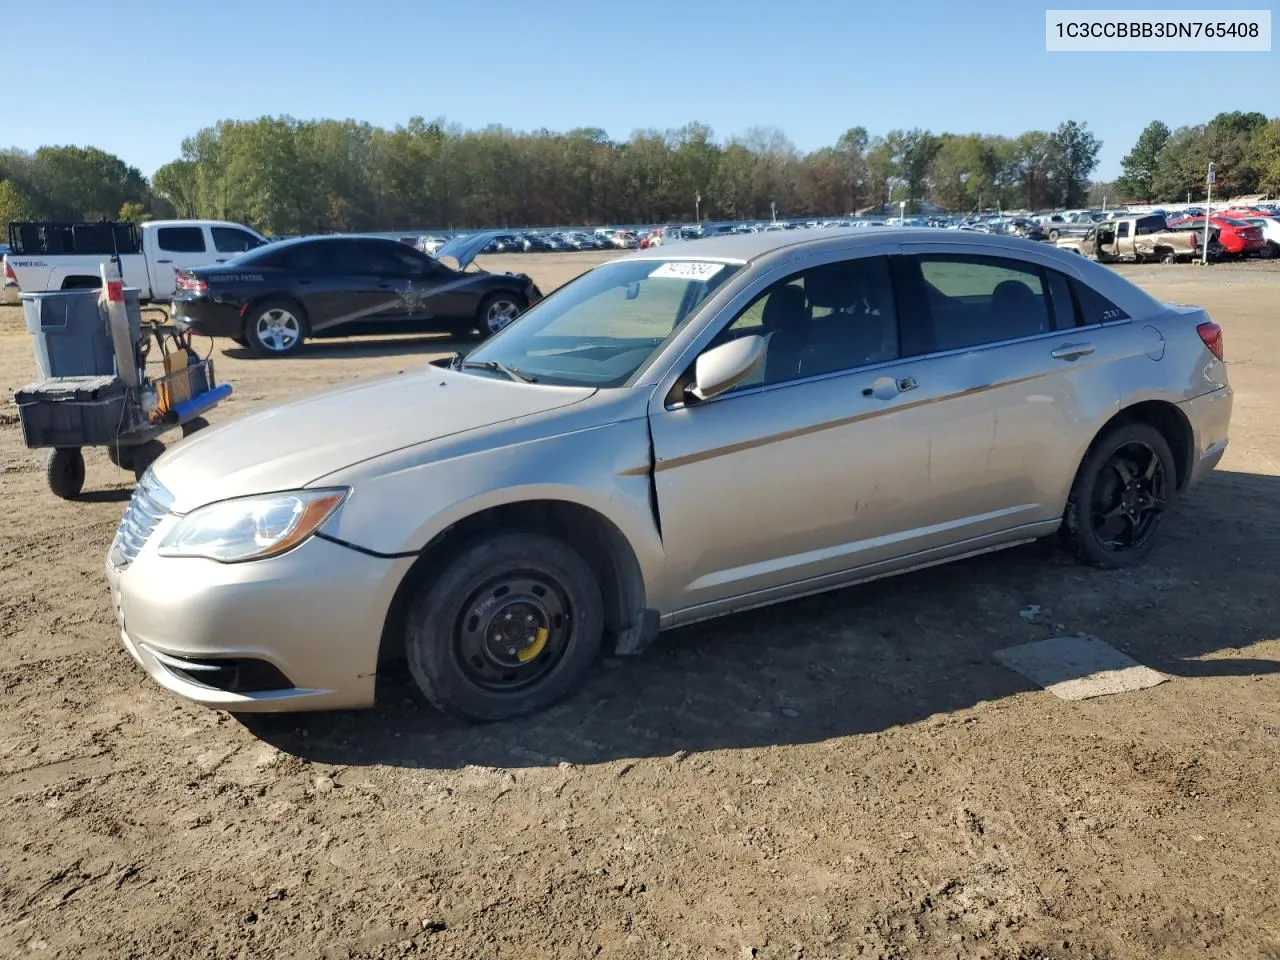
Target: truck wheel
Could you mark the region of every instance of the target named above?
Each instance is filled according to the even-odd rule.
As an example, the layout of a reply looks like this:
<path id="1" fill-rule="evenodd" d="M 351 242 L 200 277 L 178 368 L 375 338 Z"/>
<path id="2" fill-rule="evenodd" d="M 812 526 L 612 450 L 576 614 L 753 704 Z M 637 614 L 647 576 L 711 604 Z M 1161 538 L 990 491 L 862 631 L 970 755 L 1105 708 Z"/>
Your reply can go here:
<path id="1" fill-rule="evenodd" d="M 85 465 L 81 448 L 54 448 L 49 454 L 46 471 L 47 480 L 50 490 L 58 497 L 67 500 L 76 500 L 82 492 L 85 479 Z"/>
<path id="2" fill-rule="evenodd" d="M 1173 264 L 1177 262 L 1177 256 L 1172 252 L 1165 252 L 1162 257 L 1162 262 L 1166 264 Z"/>
<path id="3" fill-rule="evenodd" d="M 590 565 L 577 552 L 558 539 L 531 532 L 516 531 L 494 534 L 463 547 L 442 567 L 425 578 L 410 606 L 405 639 L 409 670 L 426 699 L 445 713 L 473 723 L 513 718 L 544 709 L 575 690 L 590 669 L 602 646 L 604 625 L 603 602 L 599 583 Z"/>
<path id="4" fill-rule="evenodd" d="M 290 300 L 272 299 L 264 302 L 252 311 L 245 323 L 244 335 L 251 352 L 260 357 L 281 357 L 293 355 L 301 348 L 306 336 L 306 323 L 299 306 Z"/>

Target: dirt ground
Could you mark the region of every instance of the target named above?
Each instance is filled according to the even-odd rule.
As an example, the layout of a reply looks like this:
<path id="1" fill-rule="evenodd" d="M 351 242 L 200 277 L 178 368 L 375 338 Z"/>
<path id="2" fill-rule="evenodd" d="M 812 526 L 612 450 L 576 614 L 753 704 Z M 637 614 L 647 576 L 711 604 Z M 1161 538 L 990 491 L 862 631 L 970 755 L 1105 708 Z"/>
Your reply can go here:
<path id="1" fill-rule="evenodd" d="M 1218 473 L 1180 502 L 1152 559 L 1133 572 L 1103 573 L 1072 564 L 1051 543 L 1023 548 L 666 634 L 643 657 L 604 661 L 581 694 L 540 717 L 477 729 L 451 723 L 421 705 L 405 675 L 388 676 L 376 710 L 245 722 L 180 702 L 149 681 L 119 645 L 101 566 L 131 482 L 99 452 L 90 457 L 88 502 L 62 503 L 45 489 L 42 453 L 24 449 L 14 407 L 0 412 L 4 512 L 0 517 L 0 957 L 176 957 L 826 958 L 1280 958 L 1280 649 L 1275 571 L 1280 568 L 1280 264 L 1133 267 L 1125 272 L 1161 298 L 1205 304 L 1224 328 L 1236 403 L 1231 447 Z M 253 361 L 219 346 L 216 369 L 236 394 L 210 416 L 216 421 L 325 384 L 420 362 L 454 345 L 425 337 L 312 344 L 297 360 Z M 994 662 L 991 652 L 1008 645 L 1078 630 L 1098 636 L 1173 679 L 1149 690 L 1083 702 L 1062 702 Z M 19 310 L 0 310 L 0 388 L 8 396 L 35 376 Z M 491 259 L 490 267 L 525 270 L 550 289 L 599 258 L 553 254 Z M 1018 611 L 1033 603 L 1043 611 L 1029 622 Z"/>

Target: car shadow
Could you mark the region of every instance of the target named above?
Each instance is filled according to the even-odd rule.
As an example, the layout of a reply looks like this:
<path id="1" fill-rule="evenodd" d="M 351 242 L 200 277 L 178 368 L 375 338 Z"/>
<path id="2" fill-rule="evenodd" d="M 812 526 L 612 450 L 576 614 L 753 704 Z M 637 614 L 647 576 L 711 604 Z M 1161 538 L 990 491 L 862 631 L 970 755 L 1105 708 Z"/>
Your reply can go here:
<path id="1" fill-rule="evenodd" d="M 470 351 L 479 344 L 478 338 L 461 339 L 446 333 L 434 334 L 354 337 L 310 340 L 304 344 L 295 356 L 299 360 L 349 359 L 359 357 L 408 356 L 415 355 L 435 355 Z M 270 362 L 272 358 L 260 358 L 244 347 L 232 345 L 219 350 L 222 356 L 238 360 Z"/>
<path id="2" fill-rule="evenodd" d="M 451 720 L 425 705 L 402 665 L 382 671 L 378 703 L 371 711 L 240 717 L 250 730 L 286 753 L 328 764 L 452 768 L 470 764 L 503 767 L 598 763 L 628 758 L 811 742 L 873 732 L 932 719 L 942 723 L 980 704 L 1038 689 L 992 657 L 1001 648 L 1064 634 L 1092 634 L 1172 679 L 1210 682 L 1280 672 L 1280 661 L 1235 652 L 1276 635 L 1274 570 L 1280 568 L 1280 477 L 1218 471 L 1180 500 L 1161 533 L 1162 541 L 1145 561 L 1127 570 L 1105 571 L 1076 564 L 1052 539 L 665 633 L 639 658 L 606 657 L 578 694 L 542 713 L 514 721 L 475 726 Z"/>

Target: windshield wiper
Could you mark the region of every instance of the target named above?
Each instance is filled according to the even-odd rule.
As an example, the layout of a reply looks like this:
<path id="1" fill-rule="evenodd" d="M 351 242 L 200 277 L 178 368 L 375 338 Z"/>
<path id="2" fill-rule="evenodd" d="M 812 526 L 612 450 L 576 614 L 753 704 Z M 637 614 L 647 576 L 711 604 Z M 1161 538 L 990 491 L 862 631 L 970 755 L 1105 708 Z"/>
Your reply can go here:
<path id="1" fill-rule="evenodd" d="M 497 360 L 477 361 L 463 360 L 459 366 L 463 369 L 471 368 L 500 373 L 515 381 L 530 383 L 538 382 L 536 378 L 513 367 L 509 367 Z"/>

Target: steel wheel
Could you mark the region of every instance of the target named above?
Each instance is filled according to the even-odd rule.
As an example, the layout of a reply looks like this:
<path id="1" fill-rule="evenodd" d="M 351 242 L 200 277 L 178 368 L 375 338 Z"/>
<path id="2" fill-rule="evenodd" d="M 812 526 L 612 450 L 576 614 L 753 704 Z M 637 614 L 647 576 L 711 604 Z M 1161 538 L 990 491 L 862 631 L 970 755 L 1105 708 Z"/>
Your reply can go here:
<path id="1" fill-rule="evenodd" d="M 1168 479 L 1162 459 L 1155 449 L 1140 440 L 1126 443 L 1114 451 L 1106 462 L 1095 486 L 1090 507 L 1091 522 L 1099 543 L 1107 552 L 1122 552 L 1142 548 L 1155 532 L 1168 502 Z"/>
<path id="2" fill-rule="evenodd" d="M 567 648 L 571 632 L 572 614 L 568 601 L 556 584 L 545 576 L 531 572 L 502 578 L 476 591 L 468 599 L 455 630 L 455 651 L 463 671 L 476 686 L 496 692 L 511 692 L 537 683 L 553 669 Z"/>
<path id="3" fill-rule="evenodd" d="M 287 353 L 297 345 L 302 336 L 302 329 L 298 318 L 285 307 L 272 307 L 259 314 L 254 328 L 255 338 L 266 350 L 276 353 Z"/>

